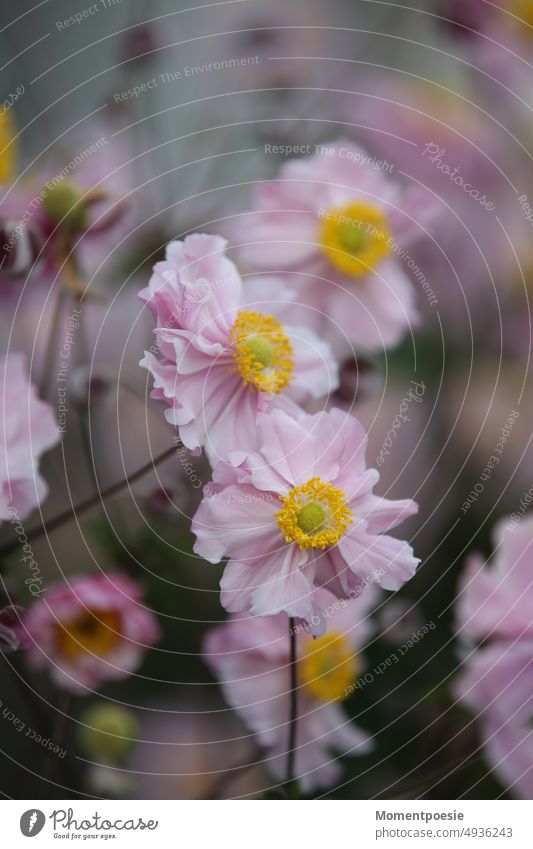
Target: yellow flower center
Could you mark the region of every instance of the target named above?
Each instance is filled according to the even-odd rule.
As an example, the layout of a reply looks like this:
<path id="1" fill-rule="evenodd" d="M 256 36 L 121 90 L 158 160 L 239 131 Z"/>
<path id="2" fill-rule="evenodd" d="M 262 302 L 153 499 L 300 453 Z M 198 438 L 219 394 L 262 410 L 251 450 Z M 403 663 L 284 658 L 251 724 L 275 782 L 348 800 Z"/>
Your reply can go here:
<path id="1" fill-rule="evenodd" d="M 229 334 L 229 338 L 233 348 L 233 356 L 237 370 L 245 385 L 262 392 L 277 394 L 290 382 L 293 370 L 292 347 L 288 338 L 283 330 L 283 325 L 272 316 L 242 309 L 238 314 Z"/>
<path id="2" fill-rule="evenodd" d="M 11 117 L 8 112 L 4 112 L 0 117 L 0 183 L 6 183 L 10 181 L 13 175 L 15 167 L 15 145 L 14 141 L 15 135 L 15 131 Z"/>
<path id="3" fill-rule="evenodd" d="M 331 545 L 335 545 L 352 522 L 351 514 L 347 500 L 341 490 L 323 481 L 318 477 L 314 477 L 301 486 L 293 487 L 286 496 L 279 496 L 282 506 L 275 516 L 285 542 L 295 543 L 302 549 L 316 548 L 323 549 Z"/>
<path id="4" fill-rule="evenodd" d="M 120 614 L 113 611 L 106 612 L 100 611 L 88 611 L 76 619 L 68 622 L 58 623 L 56 627 L 57 649 L 66 659 L 73 659 L 84 653 L 88 653 L 102 657 L 109 653 L 116 644 L 120 637 L 119 633 L 121 622 Z"/>
<path id="5" fill-rule="evenodd" d="M 507 10 L 516 17 L 511 20 L 511 24 L 514 28 L 518 28 L 526 37 L 533 38 L 533 3 L 529 0 L 507 0 L 506 4 Z"/>
<path id="6" fill-rule="evenodd" d="M 298 676 L 302 686 L 310 695 L 322 701 L 332 701 L 342 699 L 346 697 L 348 689 L 355 679 L 358 671 L 358 660 L 345 637 L 338 633 L 329 631 L 316 639 L 310 639 L 306 649 L 298 663 Z"/>
<path id="7" fill-rule="evenodd" d="M 354 277 L 367 275 L 391 250 L 389 241 L 390 237 L 384 213 L 374 204 L 358 201 L 341 208 L 328 209 L 324 215 L 319 237 L 322 249 L 328 260 L 340 271 Z"/>

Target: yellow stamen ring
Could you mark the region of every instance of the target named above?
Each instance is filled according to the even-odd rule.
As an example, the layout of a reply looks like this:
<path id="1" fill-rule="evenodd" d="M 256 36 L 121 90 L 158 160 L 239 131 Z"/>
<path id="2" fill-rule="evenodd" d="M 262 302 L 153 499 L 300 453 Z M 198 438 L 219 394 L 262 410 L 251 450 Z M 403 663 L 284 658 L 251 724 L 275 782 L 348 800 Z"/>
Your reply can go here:
<path id="1" fill-rule="evenodd" d="M 282 506 L 275 516 L 283 537 L 287 543 L 295 543 L 302 549 L 318 548 L 323 549 L 336 544 L 353 521 L 347 500 L 341 490 L 323 481 L 318 477 L 314 477 L 301 486 L 293 487 L 286 496 L 279 496 Z"/>
<path id="2" fill-rule="evenodd" d="M 390 233 L 387 226 L 386 217 L 379 207 L 369 203 L 358 201 L 341 208 L 334 208 L 327 210 L 323 217 L 319 238 L 324 255 L 338 270 L 353 277 L 365 276 L 385 257 L 391 252 Z"/>
<path id="3" fill-rule="evenodd" d="M 345 636 L 339 633 L 329 631 L 316 639 L 310 639 L 304 653 L 298 663 L 298 676 L 305 691 L 314 698 L 327 702 L 343 699 L 350 692 L 349 688 L 356 678 L 359 666 L 357 656 L 352 650 Z"/>
<path id="4" fill-rule="evenodd" d="M 229 334 L 235 366 L 245 385 L 262 392 L 278 394 L 290 382 L 293 370 L 293 351 L 289 340 L 283 329 L 283 325 L 272 316 L 242 309 L 238 314 Z"/>

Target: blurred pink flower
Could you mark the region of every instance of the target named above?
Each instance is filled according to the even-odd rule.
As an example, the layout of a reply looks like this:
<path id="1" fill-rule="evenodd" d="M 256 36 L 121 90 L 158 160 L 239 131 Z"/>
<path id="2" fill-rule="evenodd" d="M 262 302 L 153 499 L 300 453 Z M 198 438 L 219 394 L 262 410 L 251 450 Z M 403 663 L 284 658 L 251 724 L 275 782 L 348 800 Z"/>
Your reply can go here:
<path id="1" fill-rule="evenodd" d="M 44 595 L 29 609 L 24 621 L 28 636 L 30 662 L 37 669 L 48 668 L 53 679 L 60 687 L 84 695 L 109 680 L 119 680 L 129 676 L 140 664 L 145 650 L 159 639 L 160 631 L 157 618 L 143 605 L 141 587 L 123 574 L 115 573 L 76 576 L 68 582 L 49 587 Z"/>
<path id="2" fill-rule="evenodd" d="M 256 422 L 258 414 L 273 406 L 281 406 L 297 413 L 297 403 L 310 397 L 320 397 L 336 389 L 338 380 L 336 365 L 327 346 L 304 327 L 282 325 L 277 317 L 285 308 L 288 295 L 276 279 L 243 283 L 235 265 L 224 255 L 225 241 L 222 237 L 196 234 L 167 246 L 167 260 L 156 264 L 149 286 L 139 294 L 156 316 L 157 347 L 147 352 L 141 364 L 154 376 L 153 398 L 164 400 L 169 407 L 165 414 L 167 421 L 178 427 L 183 443 L 197 453 L 204 446 L 210 458 L 225 458 L 229 450 L 252 451 L 256 444 Z"/>
<path id="3" fill-rule="evenodd" d="M 256 187 L 253 211 L 240 215 L 233 227 L 238 256 L 251 271 L 286 272 L 291 286 L 298 284 L 300 299 L 313 308 L 305 311 L 306 320 L 338 350 L 347 351 L 353 343 L 357 348 L 374 349 L 395 345 L 417 320 L 414 291 L 396 253 L 420 234 L 416 218 L 429 215 L 429 208 L 425 196 L 416 190 L 406 190 L 385 175 L 367 152 L 345 139 L 321 146 L 314 155 L 290 161 L 282 166 L 279 177 Z"/>
<path id="4" fill-rule="evenodd" d="M 514 515 L 503 520 L 496 526 L 495 537 L 496 551 L 493 565 L 487 569 L 483 556 L 477 555 L 470 558 L 459 588 L 457 607 L 458 633 L 469 641 L 490 639 L 490 644 L 467 655 L 455 687 L 456 694 L 478 718 L 489 761 L 505 785 L 514 794 L 530 800 L 533 793 L 533 734 L 530 723 L 533 712 L 533 605 L 531 600 L 533 549 L 533 516 Z"/>
<path id="5" fill-rule="evenodd" d="M 523 255 L 530 242 L 530 230 L 518 202 L 513 184 L 525 186 L 529 170 L 492 114 L 479 106 L 479 92 L 474 88 L 417 82 L 397 82 L 388 76 L 374 79 L 364 86 L 364 97 L 360 93 L 360 83 L 356 80 L 358 95 L 348 95 L 343 116 L 357 119 L 364 128 L 361 132 L 364 143 L 384 157 L 411 180 L 423 184 L 436 205 L 434 219 L 423 222 L 430 237 L 420 241 L 408 251 L 416 267 L 411 271 L 415 286 L 420 287 L 420 305 L 426 305 L 422 284 L 425 277 L 437 298 L 438 312 L 446 317 L 446 332 L 462 338 L 471 331 L 470 322 L 484 322 L 491 304 L 496 315 L 500 293 L 519 272 L 516 253 Z M 430 301 L 425 314 L 434 314 L 434 304 Z"/>
<path id="6" fill-rule="evenodd" d="M 38 264 L 33 270 L 32 279 L 50 284 L 59 272 L 68 283 L 73 271 L 67 258 L 75 246 L 77 253 L 77 262 L 85 274 L 92 275 L 112 256 L 138 220 L 139 197 L 134 204 L 131 200 L 132 188 L 128 147 L 109 138 L 113 127 L 96 122 L 87 126 L 83 135 L 73 134 L 66 145 L 55 147 L 53 157 L 20 175 L 0 198 L 0 215 L 9 225 L 11 231 L 4 240 L 2 252 L 4 256 L 2 285 L 19 280 L 31 271 L 37 248 L 41 251 Z"/>
<path id="7" fill-rule="evenodd" d="M 370 737 L 347 719 L 338 703 L 352 691 L 362 667 L 360 652 L 371 630 L 368 613 L 375 601 L 374 593 L 365 593 L 350 601 L 339 601 L 326 590 L 317 592 L 317 602 L 328 614 L 329 631 L 316 640 L 302 630 L 297 631 L 297 658 L 298 714 L 296 736 L 295 775 L 305 793 L 333 785 L 341 772 L 335 752 L 341 755 L 363 755 L 372 748 Z M 266 750 L 264 764 L 280 783 L 286 780 L 289 737 L 291 667 L 287 616 L 281 614 L 267 618 L 233 618 L 208 634 L 204 644 L 204 659 L 220 682 L 226 701 L 257 736 L 259 744 Z"/>
<path id="8" fill-rule="evenodd" d="M 327 413 L 303 414 L 296 420 L 280 410 L 262 417 L 258 424 L 258 451 L 243 459 L 241 453 L 230 455 L 229 460 L 242 463 L 238 468 L 221 462 L 215 469 L 214 484 L 207 490 L 191 525 L 197 539 L 194 550 L 211 563 L 218 563 L 225 557 L 230 558 L 221 581 L 223 607 L 232 612 L 249 611 L 256 616 L 273 615 L 282 611 L 309 621 L 316 613 L 313 603 L 313 586 L 325 586 L 341 598 L 360 592 L 368 582 L 377 582 L 386 589 L 397 589 L 414 574 L 418 561 L 407 543 L 389 536 L 387 532 L 418 510 L 411 500 L 391 501 L 372 495 L 372 489 L 379 479 L 379 472 L 365 466 L 366 433 L 355 418 L 337 409 Z"/>
<path id="9" fill-rule="evenodd" d="M 13 353 L 0 358 L 1 397 L 0 402 L 0 439 L 2 446 L 0 461 L 0 520 L 23 521 L 37 505 L 46 497 L 48 489 L 38 470 L 38 462 L 41 455 L 60 441 L 59 432 L 51 406 L 38 399 L 35 388 L 28 378 L 25 355 Z"/>
<path id="10" fill-rule="evenodd" d="M 494 535 L 495 549 L 494 564 L 486 569 L 485 558 L 480 554 L 471 555 L 459 588 L 457 607 L 458 621 L 461 627 L 461 634 L 475 640 L 487 637 L 494 639 L 512 640 L 516 638 L 527 638 L 533 640 L 533 603 L 531 597 L 531 589 L 533 585 L 533 515 L 521 518 L 517 515 L 502 520 L 496 525 Z"/>
<path id="11" fill-rule="evenodd" d="M 533 732 L 530 719 L 533 715 L 533 640 L 527 639 L 514 644 L 498 643 L 476 652 L 466 661 L 464 669 L 455 687 L 457 697 L 461 699 L 478 719 L 488 760 L 502 783 L 514 796 L 531 800 L 533 792 Z"/>

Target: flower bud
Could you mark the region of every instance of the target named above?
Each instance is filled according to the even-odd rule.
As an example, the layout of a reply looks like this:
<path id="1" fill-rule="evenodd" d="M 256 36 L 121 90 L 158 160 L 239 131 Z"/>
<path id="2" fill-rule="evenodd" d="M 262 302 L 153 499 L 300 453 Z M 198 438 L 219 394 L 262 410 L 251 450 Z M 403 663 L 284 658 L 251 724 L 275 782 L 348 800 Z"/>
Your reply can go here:
<path id="1" fill-rule="evenodd" d="M 52 221 L 68 228 L 75 232 L 81 232 L 87 229 L 89 221 L 85 204 L 81 202 L 82 194 L 75 184 L 69 181 L 63 180 L 54 184 L 46 192 L 42 205 L 43 210 Z"/>
<path id="2" fill-rule="evenodd" d="M 100 759 L 108 763 L 112 763 L 122 760 L 137 742 L 137 737 L 139 732 L 137 720 L 132 712 L 118 705 L 102 701 L 94 704 L 85 711 L 80 718 L 82 725 L 79 732 L 79 737 L 81 745 L 90 756 Z"/>

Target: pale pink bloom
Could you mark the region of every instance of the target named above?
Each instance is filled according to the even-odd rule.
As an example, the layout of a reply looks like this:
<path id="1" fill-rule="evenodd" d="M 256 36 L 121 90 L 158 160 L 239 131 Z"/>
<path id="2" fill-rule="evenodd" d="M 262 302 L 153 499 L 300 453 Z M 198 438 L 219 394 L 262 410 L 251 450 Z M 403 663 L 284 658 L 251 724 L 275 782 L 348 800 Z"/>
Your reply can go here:
<path id="1" fill-rule="evenodd" d="M 473 641 L 490 640 L 489 644 L 466 655 L 461 672 L 455 686 L 456 696 L 465 702 L 478 719 L 489 762 L 503 783 L 514 795 L 529 799 L 533 798 L 533 734 L 531 723 L 533 712 L 533 606 L 531 593 L 533 585 L 533 516 L 521 517 L 517 514 L 501 521 L 496 528 L 495 538 L 496 548 L 493 565 L 487 566 L 480 554 L 471 557 L 460 585 L 457 612 L 458 635 L 464 636 L 471 649 Z"/>
<path id="2" fill-rule="evenodd" d="M 466 704 L 478 720 L 488 761 L 506 789 L 514 795 L 526 799 L 533 799 L 533 731 L 531 724 L 533 713 L 533 639 L 524 639 L 510 645 L 502 642 L 477 651 L 467 659 L 462 673 L 455 686 L 456 695 Z"/>
<path id="3" fill-rule="evenodd" d="M 366 592 L 350 601 L 339 601 L 329 592 L 321 590 L 317 592 L 317 601 L 328 617 L 328 632 L 315 640 L 306 632 L 297 628 L 297 721 L 294 776 L 305 793 L 332 786 L 341 772 L 337 755 L 358 755 L 367 753 L 372 746 L 369 736 L 348 720 L 340 705 L 341 700 L 356 691 L 357 680 L 363 668 L 360 654 L 371 630 L 368 612 L 375 602 L 375 594 Z M 265 751 L 264 765 L 280 783 L 287 780 L 291 675 L 288 619 L 284 614 L 266 618 L 234 617 L 208 634 L 204 644 L 204 658 L 221 684 L 225 700 L 239 715 L 247 727 L 257 735 L 258 742 Z"/>
<path id="4" fill-rule="evenodd" d="M 143 604 L 141 586 L 122 574 L 116 573 L 79 575 L 66 582 L 49 587 L 27 612 L 24 622 L 28 637 L 30 662 L 37 669 L 48 668 L 53 679 L 60 687 L 84 695 L 109 680 L 119 680 L 129 676 L 140 664 L 146 649 L 159 640 L 160 630 L 156 617 Z"/>
<path id="5" fill-rule="evenodd" d="M 524 516 L 520 519 L 517 515 L 503 519 L 496 526 L 494 536 L 496 550 L 492 565 L 487 566 L 481 554 L 471 555 L 458 591 L 457 614 L 461 635 L 477 641 L 488 637 L 492 639 L 512 640 L 523 637 L 533 640 L 533 603 L 531 593 L 533 582 L 533 516 Z"/>
<path id="6" fill-rule="evenodd" d="M 113 125 L 96 121 L 85 125 L 83 134 L 75 131 L 54 146 L 54 153 L 36 166 L 22 172 L 0 196 L 0 215 L 6 236 L 2 253 L 4 258 L 0 276 L 0 293 L 17 294 L 24 284 L 40 284 L 50 288 L 58 279 L 66 279 L 71 272 L 64 261 L 75 248 L 78 266 L 91 284 L 96 274 L 100 280 L 118 259 L 135 249 L 138 238 L 137 229 L 147 219 L 146 198 L 132 180 L 132 152 L 122 136 L 119 141 L 112 139 Z"/>
<path id="7" fill-rule="evenodd" d="M 341 350 L 349 349 L 349 342 L 357 348 L 378 349 L 396 344 L 417 321 L 414 291 L 397 253 L 422 233 L 417 221 L 427 221 L 428 206 L 425 195 L 402 186 L 374 164 L 373 156 L 348 140 L 341 139 L 326 145 L 313 155 L 291 160 L 283 165 L 276 179 L 260 184 L 256 189 L 252 210 L 238 217 L 234 227 L 234 235 L 240 260 L 252 271 L 285 272 L 291 286 L 298 285 L 299 299 L 306 305 L 305 320 Z"/>
<path id="8" fill-rule="evenodd" d="M 59 433 L 52 407 L 38 398 L 35 388 L 28 378 L 25 355 L 13 353 L 0 358 L 0 437 L 2 448 L 0 455 L 0 520 L 24 520 L 34 508 L 47 496 L 48 488 L 38 471 L 39 460 L 42 454 L 59 442 Z"/>
<path id="9" fill-rule="evenodd" d="M 257 616 L 273 615 L 282 611 L 309 621 L 315 613 L 312 596 L 313 586 L 325 586 L 341 599 L 361 590 L 369 582 L 376 582 L 386 589 L 396 590 L 414 574 L 418 562 L 409 544 L 389 536 L 388 531 L 418 510 L 411 500 L 391 501 L 374 495 L 372 491 L 379 479 L 379 472 L 365 466 L 366 434 L 358 420 L 338 408 L 328 413 L 302 414 L 296 420 L 279 409 L 262 417 L 258 424 L 258 450 L 243 459 L 241 452 L 230 454 L 229 463 L 219 463 L 215 469 L 214 483 L 208 488 L 191 525 L 197 537 L 195 552 L 213 564 L 229 557 L 221 582 L 223 607 L 232 612 L 248 611 Z"/>
<path id="10" fill-rule="evenodd" d="M 327 345 L 303 327 L 287 326 L 278 320 L 291 296 L 275 278 L 243 282 L 235 266 L 224 254 L 226 243 L 222 237 L 196 234 L 168 245 L 166 260 L 156 264 L 149 286 L 139 294 L 154 313 L 156 320 L 156 345 L 146 353 L 141 363 L 154 377 L 153 397 L 164 401 L 168 406 L 165 415 L 168 422 L 178 427 L 181 438 L 186 447 L 197 453 L 204 446 L 210 458 L 225 458 L 230 449 L 249 451 L 255 449 L 257 416 L 272 407 L 282 406 L 288 410 L 298 412 L 297 403 L 311 397 L 318 398 L 334 390 L 338 383 L 337 368 Z"/>
<path id="11" fill-rule="evenodd" d="M 491 278 L 498 281 L 498 293 L 519 275 L 516 253 L 523 258 L 530 245 L 530 231 L 512 185 L 526 183 L 527 166 L 507 149 L 505 135 L 494 118 L 492 98 L 490 114 L 473 107 L 479 100 L 478 92 L 419 81 L 391 81 L 389 75 L 364 85 L 364 96 L 348 95 L 344 107 L 344 117 L 357 118 L 365 145 L 420 183 L 432 194 L 436 215 L 423 222 L 429 234 L 410 249 L 404 264 L 420 294 L 419 301 L 426 317 L 446 317 L 446 331 L 462 339 L 471 332 L 471 322 L 486 326 L 489 296 L 495 300 L 494 313 L 499 315 L 497 296 Z M 361 86 L 358 78 L 355 89 L 360 92 Z"/>

